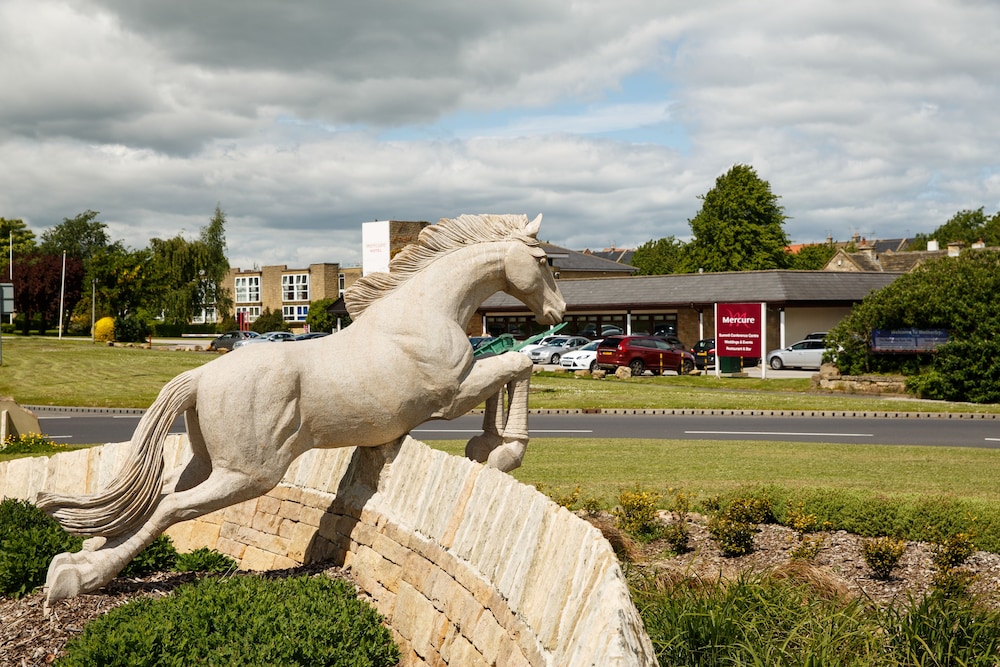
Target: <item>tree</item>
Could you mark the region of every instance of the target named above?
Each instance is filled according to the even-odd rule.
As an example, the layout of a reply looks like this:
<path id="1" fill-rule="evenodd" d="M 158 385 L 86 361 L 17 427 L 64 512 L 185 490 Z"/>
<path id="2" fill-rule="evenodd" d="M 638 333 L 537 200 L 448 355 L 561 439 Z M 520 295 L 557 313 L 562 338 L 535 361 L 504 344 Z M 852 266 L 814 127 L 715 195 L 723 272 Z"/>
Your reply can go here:
<path id="1" fill-rule="evenodd" d="M 826 265 L 836 252 L 836 248 L 830 243 L 824 243 L 820 244 L 803 245 L 796 254 L 791 255 L 789 268 L 800 270 L 820 270 Z"/>
<path id="2" fill-rule="evenodd" d="M 96 220 L 98 212 L 88 210 L 72 218 L 64 218 L 63 222 L 43 232 L 39 246 L 41 252 L 53 255 L 60 255 L 64 252 L 70 257 L 74 257 L 83 261 L 86 266 L 91 257 L 99 250 L 109 245 L 110 239 L 106 231 L 106 224 Z"/>
<path id="3" fill-rule="evenodd" d="M 336 326 L 336 318 L 328 310 L 337 300 L 329 298 L 313 301 L 310 305 L 306 319 L 306 323 L 312 332 L 332 332 Z"/>
<path id="4" fill-rule="evenodd" d="M 928 240 L 936 240 L 943 246 L 949 243 L 959 241 L 969 245 L 981 240 L 988 246 L 1000 246 L 1000 212 L 988 217 L 984 211 L 984 207 L 974 210 L 961 210 L 954 215 L 945 223 L 929 234 L 917 234 L 907 249 L 912 250 L 926 250 Z"/>
<path id="5" fill-rule="evenodd" d="M 283 318 L 282 312 L 279 310 L 272 311 L 269 307 L 265 307 L 260 315 L 251 325 L 251 330 L 261 334 L 273 331 L 288 331 L 289 327 Z"/>
<path id="6" fill-rule="evenodd" d="M 994 336 L 1000 325 L 1000 252 L 986 251 L 965 252 L 957 258 L 946 257 L 924 263 L 912 273 L 901 276 L 888 286 L 867 296 L 844 320 L 830 331 L 826 341 L 837 351 L 837 365 L 844 374 L 854 375 L 875 372 L 899 372 L 911 376 L 909 384 L 925 397 L 957 401 L 1000 402 L 1000 341 Z M 950 341 L 932 354 L 873 354 L 870 348 L 871 332 L 876 329 L 948 329 Z"/>
<path id="7" fill-rule="evenodd" d="M 785 249 L 789 242 L 782 226 L 786 216 L 767 182 L 759 178 L 752 166 L 736 165 L 725 174 L 717 178 L 715 187 L 702 197 L 703 207 L 689 222 L 694 237 L 686 247 L 689 270 L 720 271 L 737 271 L 787 268 L 791 262 Z"/>
<path id="8" fill-rule="evenodd" d="M 639 269 L 636 275 L 661 275 L 685 272 L 685 263 L 684 244 L 673 236 L 669 236 L 661 239 L 648 241 L 637 248 L 632 257 L 631 265 Z"/>
<path id="9" fill-rule="evenodd" d="M 155 305 L 169 324 L 184 324 L 189 322 L 206 308 L 213 307 L 224 317 L 231 307 L 231 300 L 223 286 L 229 267 L 226 251 L 224 227 L 225 215 L 218 206 L 209 225 L 202 229 L 198 241 L 189 241 L 179 235 L 170 239 L 151 239 L 150 250 L 158 273 L 163 277 L 165 287 Z"/>
<path id="10" fill-rule="evenodd" d="M 13 242 L 13 254 L 16 262 L 17 257 L 33 253 L 36 249 L 35 235 L 21 219 L 7 219 L 0 216 L 0 280 L 7 281 L 11 274 L 9 267 L 11 252 L 11 238 Z"/>
<path id="11" fill-rule="evenodd" d="M 90 277 L 97 281 L 98 317 L 106 315 L 118 318 L 137 314 L 140 308 L 148 308 L 159 301 L 163 288 L 164 280 L 157 267 L 152 261 L 152 253 L 149 249 L 131 250 L 120 242 L 116 242 L 97 251 L 93 257 Z"/>
<path id="12" fill-rule="evenodd" d="M 14 258 L 14 274 L 18 277 L 14 282 L 14 295 L 15 309 L 23 319 L 21 323 L 22 331 L 26 336 L 30 331 L 32 322 L 38 317 L 38 332 L 43 335 L 50 324 L 59 321 L 60 301 L 67 310 L 79 300 L 84 273 L 82 262 L 76 258 L 67 257 L 65 264 L 65 290 L 63 294 L 63 257 L 36 253 L 29 255 L 22 255 Z"/>

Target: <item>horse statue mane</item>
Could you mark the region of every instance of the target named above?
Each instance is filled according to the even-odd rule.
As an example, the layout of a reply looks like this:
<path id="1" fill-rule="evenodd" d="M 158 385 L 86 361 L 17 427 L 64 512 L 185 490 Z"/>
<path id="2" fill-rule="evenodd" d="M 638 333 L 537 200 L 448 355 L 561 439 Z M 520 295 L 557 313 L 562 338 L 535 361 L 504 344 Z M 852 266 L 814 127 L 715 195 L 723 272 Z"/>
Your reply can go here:
<path id="1" fill-rule="evenodd" d="M 532 246 L 539 246 L 538 240 L 522 233 L 528 217 L 524 215 L 461 215 L 453 219 L 443 218 L 435 225 L 426 226 L 420 233 L 417 242 L 404 247 L 389 263 L 389 273 L 379 272 L 361 278 L 345 291 L 345 305 L 352 319 L 356 319 L 375 301 L 390 293 L 430 263 L 444 255 L 468 246 L 483 243 L 513 240 L 518 240 Z"/>

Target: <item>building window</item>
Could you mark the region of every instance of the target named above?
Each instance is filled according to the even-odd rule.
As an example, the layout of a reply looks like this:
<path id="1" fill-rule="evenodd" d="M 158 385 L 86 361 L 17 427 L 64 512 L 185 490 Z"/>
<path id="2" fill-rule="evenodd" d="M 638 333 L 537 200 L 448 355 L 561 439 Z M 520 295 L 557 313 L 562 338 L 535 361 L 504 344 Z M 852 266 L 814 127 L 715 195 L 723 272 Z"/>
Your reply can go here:
<path id="1" fill-rule="evenodd" d="M 342 293 L 346 288 L 346 277 L 345 273 L 341 272 L 342 273 L 338 273 L 338 290 Z"/>
<path id="2" fill-rule="evenodd" d="M 287 302 L 290 301 L 309 301 L 309 274 L 304 273 L 302 274 L 290 274 L 282 275 L 282 300 Z"/>
<path id="3" fill-rule="evenodd" d="M 247 303 L 260 302 L 260 275 L 254 275 L 252 276 L 237 276 L 235 279 L 235 303 Z"/>
<path id="4" fill-rule="evenodd" d="M 210 306 L 203 309 L 200 313 L 195 315 L 192 319 L 192 324 L 199 324 L 212 323 L 216 322 L 217 316 L 215 306 Z"/>
<path id="5" fill-rule="evenodd" d="M 237 306 L 235 310 L 238 320 L 241 313 L 247 323 L 252 323 L 261 315 L 261 306 Z"/>
<path id="6" fill-rule="evenodd" d="M 282 308 L 284 321 L 295 322 L 305 322 L 308 313 L 309 307 L 308 305 L 293 305 L 291 306 L 283 306 Z"/>

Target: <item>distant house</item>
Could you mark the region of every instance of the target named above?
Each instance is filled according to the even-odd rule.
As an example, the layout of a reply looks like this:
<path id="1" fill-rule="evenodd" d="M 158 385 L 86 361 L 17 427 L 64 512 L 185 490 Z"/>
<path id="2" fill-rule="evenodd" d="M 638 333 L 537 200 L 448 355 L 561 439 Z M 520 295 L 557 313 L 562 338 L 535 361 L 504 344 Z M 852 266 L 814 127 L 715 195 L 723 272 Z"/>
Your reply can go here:
<path id="1" fill-rule="evenodd" d="M 621 264 L 631 265 L 635 249 L 609 248 L 605 248 L 599 251 L 592 251 L 588 249 L 583 250 L 582 254 L 594 256 Z"/>
<path id="2" fill-rule="evenodd" d="M 904 273 L 912 271 L 925 261 L 947 256 L 956 257 L 962 252 L 965 244 L 961 242 L 948 243 L 947 249 L 941 250 L 936 240 L 928 241 L 928 249 L 921 251 L 905 251 L 908 239 L 900 239 L 869 242 L 862 238 L 859 243 L 852 243 L 853 251 L 847 251 L 851 246 L 839 247 L 833 256 L 821 270 L 825 271 L 848 272 L 877 272 Z M 984 249 L 986 245 L 981 242 L 972 244 L 970 249 L 975 250 Z"/>

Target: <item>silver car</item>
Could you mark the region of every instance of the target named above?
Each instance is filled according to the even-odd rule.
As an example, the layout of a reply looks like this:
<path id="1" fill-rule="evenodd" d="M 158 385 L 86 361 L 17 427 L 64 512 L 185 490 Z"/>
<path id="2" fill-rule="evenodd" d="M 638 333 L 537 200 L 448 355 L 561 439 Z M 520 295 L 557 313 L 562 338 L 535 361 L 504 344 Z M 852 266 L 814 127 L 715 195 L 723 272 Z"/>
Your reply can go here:
<path id="1" fill-rule="evenodd" d="M 777 370 L 784 368 L 814 368 L 819 369 L 822 364 L 823 356 L 827 349 L 826 344 L 822 339 L 811 339 L 797 342 L 784 349 L 773 350 L 767 354 L 766 362 L 771 368 Z"/>
<path id="2" fill-rule="evenodd" d="M 558 336 L 543 346 L 532 349 L 528 354 L 534 364 L 558 364 L 563 354 L 587 345 L 591 342 L 590 339 L 580 336 Z"/>

